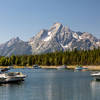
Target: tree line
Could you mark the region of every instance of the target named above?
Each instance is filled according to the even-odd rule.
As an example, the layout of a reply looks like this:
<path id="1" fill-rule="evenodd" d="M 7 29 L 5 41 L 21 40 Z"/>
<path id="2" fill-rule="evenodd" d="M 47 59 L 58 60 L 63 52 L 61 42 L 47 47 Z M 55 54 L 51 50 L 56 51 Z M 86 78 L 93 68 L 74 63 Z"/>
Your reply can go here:
<path id="1" fill-rule="evenodd" d="M 18 56 L 19 55 L 14 56 L 16 55 L 13 55 L 9 57 L 0 56 L 0 66 L 11 66 L 15 65 L 22 66 L 31 66 L 35 64 L 42 65 L 100 65 L 100 48 L 92 50 L 76 50 L 76 49 L 72 51 L 67 51 L 63 52 L 63 51 L 58 52 L 58 51 L 51 53 L 42 54 L 36 55 L 20 55 Z"/>

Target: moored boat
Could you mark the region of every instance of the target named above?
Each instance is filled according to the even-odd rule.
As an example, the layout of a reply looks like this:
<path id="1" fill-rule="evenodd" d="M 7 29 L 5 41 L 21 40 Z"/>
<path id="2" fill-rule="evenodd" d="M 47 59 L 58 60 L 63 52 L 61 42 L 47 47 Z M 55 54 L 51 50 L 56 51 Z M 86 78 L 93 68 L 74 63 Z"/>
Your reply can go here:
<path id="1" fill-rule="evenodd" d="M 41 67 L 40 66 L 36 64 L 37 65 L 33 65 L 33 69 L 41 69 Z"/>
<path id="2" fill-rule="evenodd" d="M 27 75 L 25 75 L 20 72 L 9 72 L 7 73 L 1 73 L 0 76 L 0 83 L 4 83 L 13 82 L 23 81 L 26 76 Z"/>
<path id="3" fill-rule="evenodd" d="M 26 76 L 27 75 L 22 74 L 24 73 L 18 72 L 9 72 L 7 71 L 11 69 L 9 68 L 3 68 L 5 69 L 1 69 L 0 76 L 0 83 L 4 83 L 13 82 L 23 81 Z"/>
<path id="4" fill-rule="evenodd" d="M 2 70 L 1 68 L 1 73 L 5 72 L 11 69 L 9 68 L 3 68 Z"/>
<path id="5" fill-rule="evenodd" d="M 74 69 L 77 70 L 87 70 L 89 68 L 78 66 Z"/>
<path id="6" fill-rule="evenodd" d="M 91 76 L 96 80 L 100 80 L 100 72 L 95 72 L 97 73 L 92 73 Z"/>

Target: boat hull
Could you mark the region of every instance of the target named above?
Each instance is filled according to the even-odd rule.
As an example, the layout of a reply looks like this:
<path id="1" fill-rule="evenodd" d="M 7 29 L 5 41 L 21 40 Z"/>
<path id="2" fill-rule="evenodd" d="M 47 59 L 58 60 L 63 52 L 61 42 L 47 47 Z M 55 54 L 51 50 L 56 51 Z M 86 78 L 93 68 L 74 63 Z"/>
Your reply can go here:
<path id="1" fill-rule="evenodd" d="M 15 77 L 13 78 L 1 79 L 0 78 L 0 83 L 10 83 L 17 82 L 24 81 L 24 77 L 22 78 L 18 77 L 20 78 L 17 77 L 16 79 Z"/>

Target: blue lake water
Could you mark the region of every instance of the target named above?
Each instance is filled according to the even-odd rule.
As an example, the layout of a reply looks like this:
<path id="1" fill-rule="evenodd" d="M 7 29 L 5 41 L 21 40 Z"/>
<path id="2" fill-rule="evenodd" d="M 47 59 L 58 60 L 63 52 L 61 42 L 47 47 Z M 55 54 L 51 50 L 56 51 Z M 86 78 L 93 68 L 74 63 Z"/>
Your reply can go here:
<path id="1" fill-rule="evenodd" d="M 47 70 L 43 69 L 39 70 L 27 69 L 13 69 L 10 71 L 19 71 L 23 72 L 23 73 L 28 75 L 26 79 L 23 82 L 15 84 L 1 84 L 0 87 L 0 100 L 100 100 L 100 82 L 93 81 L 92 77 L 91 77 L 89 72 L 76 72 L 65 70 Z"/>

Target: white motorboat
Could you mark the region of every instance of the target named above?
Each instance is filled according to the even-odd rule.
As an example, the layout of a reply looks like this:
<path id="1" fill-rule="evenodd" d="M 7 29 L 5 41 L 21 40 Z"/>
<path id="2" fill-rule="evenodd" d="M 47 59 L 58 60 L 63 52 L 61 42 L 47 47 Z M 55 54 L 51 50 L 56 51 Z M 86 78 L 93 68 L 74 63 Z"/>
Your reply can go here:
<path id="1" fill-rule="evenodd" d="M 20 72 L 10 72 L 6 73 L 0 73 L 0 83 L 4 83 L 13 82 L 23 81 L 26 76 L 27 75 L 25 75 Z"/>
<path id="2" fill-rule="evenodd" d="M 96 80 L 100 80 L 100 72 L 94 72 L 96 73 L 92 73 L 91 76 Z"/>
<path id="3" fill-rule="evenodd" d="M 86 67 L 77 66 L 75 69 L 75 71 L 87 71 L 89 69 Z"/>
<path id="4" fill-rule="evenodd" d="M 40 66 L 36 64 L 37 65 L 33 65 L 33 69 L 41 69 L 41 67 Z"/>

